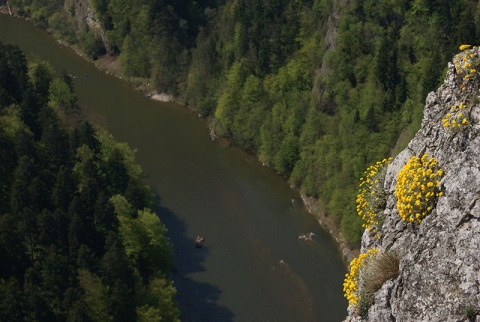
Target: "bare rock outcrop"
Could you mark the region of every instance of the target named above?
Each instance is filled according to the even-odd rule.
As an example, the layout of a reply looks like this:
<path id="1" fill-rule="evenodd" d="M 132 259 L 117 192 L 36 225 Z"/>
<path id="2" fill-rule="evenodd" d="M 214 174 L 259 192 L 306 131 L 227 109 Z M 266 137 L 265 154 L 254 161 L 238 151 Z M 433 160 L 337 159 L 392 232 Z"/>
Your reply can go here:
<path id="1" fill-rule="evenodd" d="M 89 30 L 92 30 L 97 36 L 101 38 L 107 51 L 110 51 L 110 45 L 107 39 L 105 32 L 102 27 L 101 23 L 98 21 L 93 5 L 90 0 L 74 0 L 70 1 L 65 1 L 65 10 L 69 12 L 69 6 L 73 6 L 73 10 L 76 21 L 79 28 L 84 28 L 87 26 Z"/>
<path id="2" fill-rule="evenodd" d="M 380 321 L 391 322 L 436 321 L 480 321 L 477 316 L 480 309 L 480 98 L 480 85 L 478 71 L 466 80 L 462 71 L 458 71 L 458 64 L 449 63 L 449 68 L 443 84 L 436 92 L 431 92 L 427 98 L 421 127 L 406 149 L 396 156 L 388 168 L 384 186 L 388 196 L 385 212 L 386 218 L 382 226 L 382 233 L 379 239 L 372 238 L 371 233 L 365 231 L 362 242 L 362 252 L 372 247 L 397 253 L 400 257 L 399 276 L 387 281 L 375 294 L 374 304 L 369 308 L 367 317 L 354 316 L 354 310 L 349 310 L 349 315 L 346 321 Z M 411 156 L 420 156 L 426 153 L 437 160 L 439 165 L 445 171 L 439 187 L 443 194 L 438 199 L 430 214 L 420 223 L 406 223 L 400 218 L 395 191 L 398 174 Z M 465 104 L 465 116 L 468 120 L 468 124 L 454 128 L 445 127 L 442 121 L 453 107 L 461 104 Z M 480 54 L 477 49 L 471 49 L 469 54 L 477 58 Z"/>

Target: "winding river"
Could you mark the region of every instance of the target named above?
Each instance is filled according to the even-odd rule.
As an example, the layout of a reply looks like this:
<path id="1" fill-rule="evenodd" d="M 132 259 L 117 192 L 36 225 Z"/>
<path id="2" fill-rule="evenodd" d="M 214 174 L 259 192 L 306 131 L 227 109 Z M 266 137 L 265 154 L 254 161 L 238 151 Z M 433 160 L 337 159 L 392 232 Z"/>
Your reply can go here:
<path id="1" fill-rule="evenodd" d="M 145 170 L 147 182 L 159 196 L 158 214 L 169 229 L 169 235 L 175 247 L 175 269 L 171 274 L 178 291 L 177 297 L 182 313 L 182 321 L 303 321 L 341 321 L 345 315 L 347 304 L 342 295 L 342 285 L 345 271 L 334 243 L 313 217 L 306 212 L 298 194 L 290 189 L 285 181 L 257 162 L 255 158 L 230 145 L 211 141 L 205 122 L 182 106 L 145 99 L 142 94 L 135 92 L 126 82 L 99 71 L 68 48 L 60 45 L 45 32 L 23 20 L 0 14 L 0 42 L 19 45 L 29 58 L 37 58 L 48 61 L 58 72 L 65 71 L 78 76 L 74 82 L 80 105 L 92 121 L 105 127 L 120 141 L 124 141 L 137 150 L 137 160 Z M 199 250 L 193 246 L 197 234 L 205 237 L 205 246 Z M 311 240 L 298 239 L 299 235 L 311 233 Z"/>

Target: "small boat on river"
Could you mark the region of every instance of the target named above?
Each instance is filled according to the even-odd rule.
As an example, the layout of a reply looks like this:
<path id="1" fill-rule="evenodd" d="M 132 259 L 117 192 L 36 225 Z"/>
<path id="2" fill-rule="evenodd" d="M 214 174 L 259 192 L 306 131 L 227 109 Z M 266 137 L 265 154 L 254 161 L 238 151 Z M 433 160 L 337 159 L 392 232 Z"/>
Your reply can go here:
<path id="1" fill-rule="evenodd" d="M 201 248 L 203 246 L 204 238 L 200 236 L 197 236 L 195 244 L 196 248 Z"/>

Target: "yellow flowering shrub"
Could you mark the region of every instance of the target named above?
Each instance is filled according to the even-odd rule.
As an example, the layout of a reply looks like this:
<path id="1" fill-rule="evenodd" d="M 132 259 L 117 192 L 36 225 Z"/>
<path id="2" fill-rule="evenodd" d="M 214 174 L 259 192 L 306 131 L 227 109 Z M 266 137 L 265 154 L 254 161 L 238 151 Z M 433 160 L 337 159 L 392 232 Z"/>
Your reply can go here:
<path id="1" fill-rule="evenodd" d="M 451 130 L 461 130 L 469 125 L 469 121 L 467 116 L 468 112 L 468 106 L 461 102 L 458 106 L 454 105 L 451 106 L 450 111 L 446 114 L 442 120 L 443 128 Z"/>
<path id="2" fill-rule="evenodd" d="M 397 208 L 402 219 L 407 222 L 416 222 L 421 223 L 424 217 L 430 213 L 438 197 L 443 194 L 439 190 L 440 179 L 443 175 L 443 170 L 438 167 L 437 162 L 434 158 L 429 158 L 426 153 L 421 157 L 412 156 L 399 173 L 397 183 L 395 189 L 395 193 L 397 197 Z"/>
<path id="3" fill-rule="evenodd" d="M 461 52 L 455 56 L 454 61 L 455 66 L 457 74 L 463 76 L 463 80 L 466 82 L 474 79 L 478 72 L 479 64 L 480 66 L 480 61 L 477 52 L 477 47 L 469 45 L 461 45 L 459 48 Z"/>
<path id="4" fill-rule="evenodd" d="M 377 162 L 368 168 L 364 173 L 365 176 L 361 178 L 359 193 L 356 200 L 357 204 L 356 210 L 358 214 L 366 222 L 361 226 L 369 230 L 378 236 L 379 231 L 384 219 L 383 209 L 384 211 L 387 196 L 384 190 L 384 184 L 387 168 L 393 158 L 389 158 Z"/>
<path id="5" fill-rule="evenodd" d="M 377 248 L 373 248 L 364 253 L 361 254 L 350 262 L 350 272 L 346 274 L 343 286 L 344 294 L 349 303 L 349 307 L 354 307 L 358 308 L 362 298 L 361 292 L 362 294 L 361 286 L 359 285 L 362 272 L 373 260 L 378 252 Z"/>

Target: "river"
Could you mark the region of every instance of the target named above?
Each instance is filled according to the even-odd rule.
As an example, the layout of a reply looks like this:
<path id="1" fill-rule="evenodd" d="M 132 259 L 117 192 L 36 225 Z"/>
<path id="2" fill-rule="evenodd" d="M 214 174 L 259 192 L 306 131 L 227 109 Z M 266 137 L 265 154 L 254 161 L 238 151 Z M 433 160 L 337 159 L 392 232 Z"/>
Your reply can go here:
<path id="1" fill-rule="evenodd" d="M 322 321 L 329 322 L 341 321 L 346 314 L 347 303 L 342 294 L 342 286 L 345 270 L 336 247 L 331 238 L 306 211 L 297 193 L 291 190 L 284 180 L 260 164 L 256 159 L 237 148 L 224 143 L 211 141 L 205 122 L 182 106 L 145 99 L 142 94 L 134 91 L 126 82 L 98 70 L 67 47 L 60 45 L 44 31 L 23 20 L 0 14 L 0 42 L 18 45 L 29 57 L 48 61 L 57 72 L 64 71 L 78 76 L 74 82 L 80 105 L 92 121 L 105 127 L 120 141 L 124 141 L 137 150 L 137 162 L 143 167 L 147 182 L 159 196 L 158 214 L 169 230 L 169 236 L 174 245 L 175 268 L 171 276 L 178 291 L 177 297 L 182 313 L 182 321 Z M 199 250 L 193 246 L 197 234 L 205 237 L 205 246 Z M 312 240 L 299 240 L 298 235 L 313 233 Z"/>

